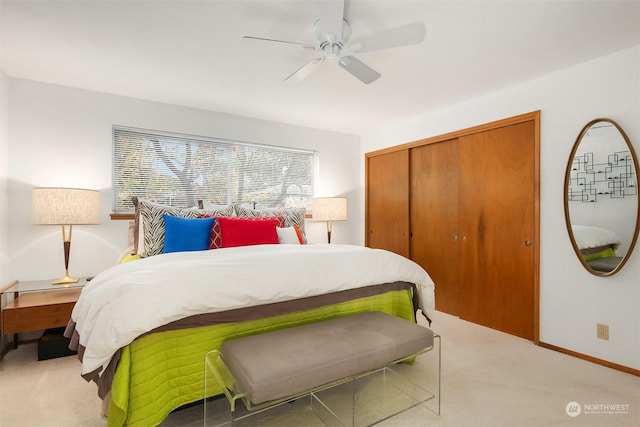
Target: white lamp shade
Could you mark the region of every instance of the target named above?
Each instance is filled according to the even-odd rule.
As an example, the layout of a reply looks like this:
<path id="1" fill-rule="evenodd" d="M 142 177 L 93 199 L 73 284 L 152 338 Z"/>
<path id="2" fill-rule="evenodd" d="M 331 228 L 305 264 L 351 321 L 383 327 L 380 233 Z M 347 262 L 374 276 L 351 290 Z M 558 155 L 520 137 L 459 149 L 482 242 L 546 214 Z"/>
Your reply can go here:
<path id="1" fill-rule="evenodd" d="M 342 221 L 347 220 L 347 199 L 343 197 L 327 197 L 325 198 L 314 198 L 312 202 L 312 220 L 317 221 Z"/>
<path id="2" fill-rule="evenodd" d="M 34 188 L 32 191 L 32 223 L 39 225 L 65 225 L 88 224 L 98 224 L 100 215 L 100 195 L 99 191 L 95 190 L 68 188 Z"/>

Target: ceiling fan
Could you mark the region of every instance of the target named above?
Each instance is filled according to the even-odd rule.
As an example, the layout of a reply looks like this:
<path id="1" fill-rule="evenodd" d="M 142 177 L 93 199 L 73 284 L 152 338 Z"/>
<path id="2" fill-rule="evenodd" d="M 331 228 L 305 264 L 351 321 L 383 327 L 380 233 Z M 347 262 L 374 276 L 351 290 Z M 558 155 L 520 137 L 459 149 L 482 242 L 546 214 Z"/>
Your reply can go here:
<path id="1" fill-rule="evenodd" d="M 372 83 L 382 75 L 355 57 L 353 53 L 362 53 L 422 43 L 425 37 L 425 28 L 424 23 L 416 23 L 351 38 L 351 28 L 349 23 L 344 17 L 344 0 L 323 0 L 321 4 L 320 18 L 314 23 L 315 44 L 310 44 L 244 35 L 242 39 L 291 44 L 299 46 L 303 50 L 316 51 L 323 54 L 319 57 L 312 59 L 286 78 L 284 82 L 293 81 L 301 81 L 314 71 L 325 60 L 337 60 L 339 66 L 366 84 Z"/>

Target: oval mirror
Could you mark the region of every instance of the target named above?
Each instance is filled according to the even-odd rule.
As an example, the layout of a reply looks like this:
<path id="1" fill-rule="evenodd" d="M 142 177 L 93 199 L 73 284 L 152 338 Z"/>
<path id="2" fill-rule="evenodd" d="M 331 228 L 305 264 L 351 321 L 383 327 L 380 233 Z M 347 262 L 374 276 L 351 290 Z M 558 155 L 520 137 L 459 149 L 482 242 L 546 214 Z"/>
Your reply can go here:
<path id="1" fill-rule="evenodd" d="M 620 126 L 610 119 L 596 119 L 587 124 L 580 133 L 572 149 L 565 175 L 565 220 L 573 247 L 580 261 L 589 272 L 595 275 L 604 276 L 612 275 L 621 269 L 628 259 L 637 239 L 640 220 L 637 179 L 639 169 L 636 155 L 628 138 Z"/>

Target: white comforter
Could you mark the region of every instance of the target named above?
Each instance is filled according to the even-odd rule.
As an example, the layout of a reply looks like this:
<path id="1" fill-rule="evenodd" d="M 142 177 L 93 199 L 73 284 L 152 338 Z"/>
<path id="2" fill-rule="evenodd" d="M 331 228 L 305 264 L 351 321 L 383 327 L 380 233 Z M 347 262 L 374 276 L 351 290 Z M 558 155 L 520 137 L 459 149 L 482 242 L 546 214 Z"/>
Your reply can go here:
<path id="1" fill-rule="evenodd" d="M 434 300 L 434 283 L 425 271 L 416 263 L 391 252 L 357 246 L 328 244 L 307 245 L 265 245 L 220 249 L 207 251 L 163 254 L 116 266 L 101 273 L 85 286 L 71 316 L 84 348 L 82 374 L 106 366 L 116 351 L 144 333 L 173 321 L 196 314 L 217 312 L 249 306 L 295 299 L 349 289 L 398 281 L 412 282 L 417 286 L 420 308 L 433 320 Z"/>

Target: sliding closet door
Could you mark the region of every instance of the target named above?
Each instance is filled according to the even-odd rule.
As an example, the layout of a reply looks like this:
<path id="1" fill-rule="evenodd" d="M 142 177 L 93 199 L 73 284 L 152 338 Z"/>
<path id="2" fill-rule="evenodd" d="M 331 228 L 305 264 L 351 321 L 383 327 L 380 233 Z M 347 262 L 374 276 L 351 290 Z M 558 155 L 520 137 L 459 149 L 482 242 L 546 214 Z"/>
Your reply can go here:
<path id="1" fill-rule="evenodd" d="M 458 140 L 451 140 L 412 148 L 410 154 L 410 190 L 411 258 L 427 271 L 436 284 L 435 295 L 436 309 L 453 315 L 458 315 L 459 286 L 458 277 Z"/>
<path id="2" fill-rule="evenodd" d="M 460 299 L 459 314 L 460 318 L 529 339 L 534 339 L 534 257 L 535 185 L 535 131 L 534 120 L 460 137 L 459 177 L 460 239 Z"/>
<path id="3" fill-rule="evenodd" d="M 367 157 L 366 169 L 366 234 L 365 241 L 367 247 L 385 249 L 409 258 L 409 184 L 408 174 L 409 166 L 409 158 L 408 149 Z"/>

